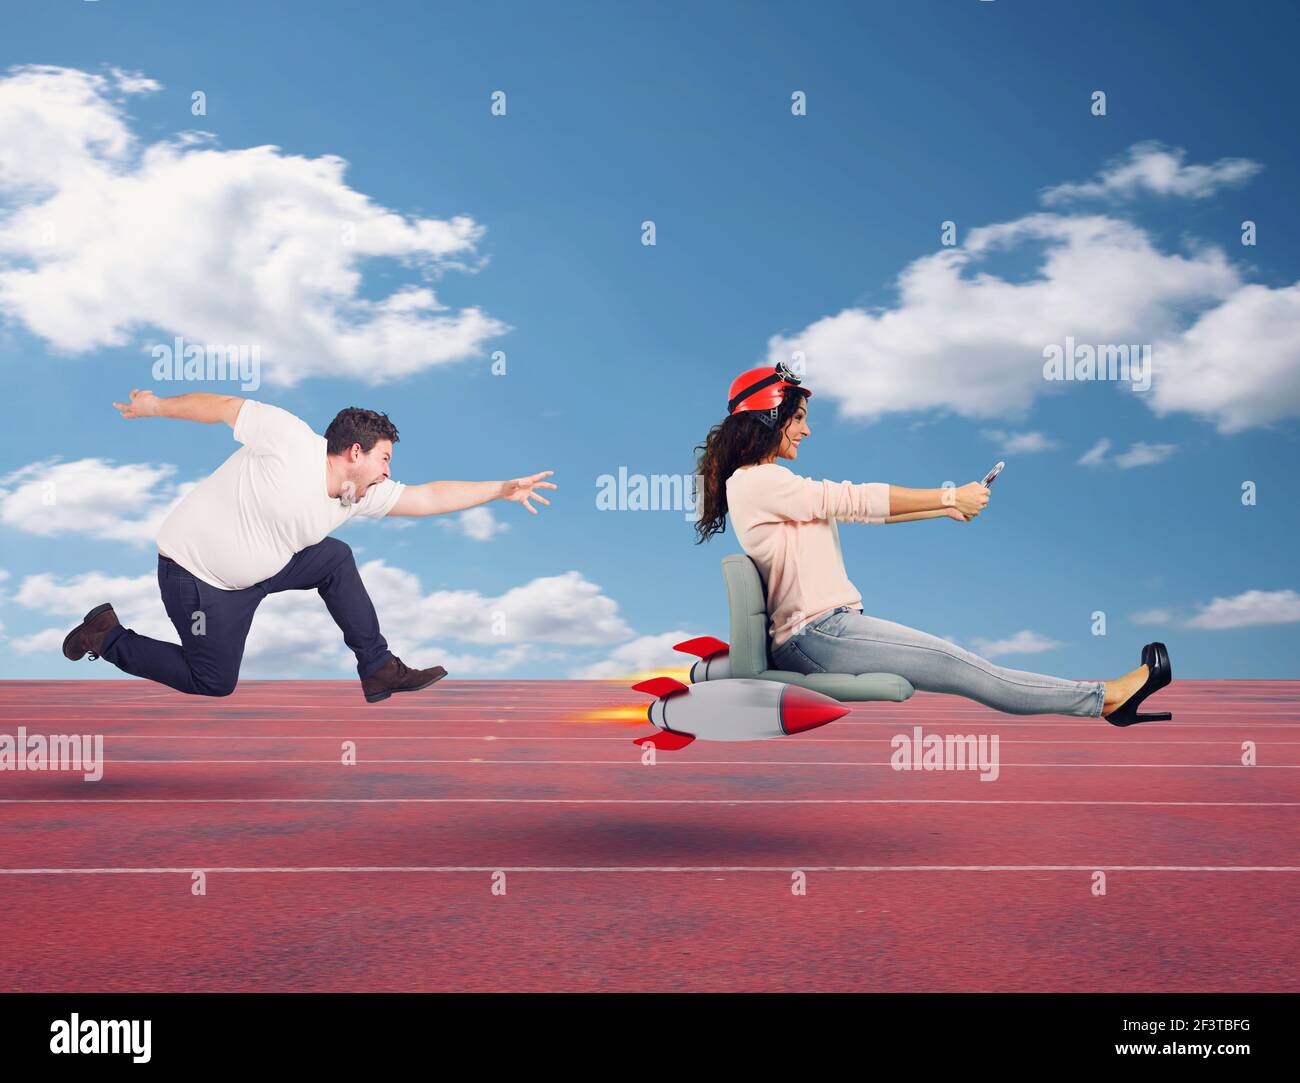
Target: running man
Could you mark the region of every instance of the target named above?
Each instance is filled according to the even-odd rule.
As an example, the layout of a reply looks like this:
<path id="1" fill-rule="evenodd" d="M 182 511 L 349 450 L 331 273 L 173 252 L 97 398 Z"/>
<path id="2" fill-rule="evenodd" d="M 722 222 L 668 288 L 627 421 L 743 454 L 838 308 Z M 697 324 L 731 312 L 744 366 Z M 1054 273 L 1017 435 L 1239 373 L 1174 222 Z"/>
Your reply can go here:
<path id="1" fill-rule="evenodd" d="M 412 670 L 389 651 L 348 544 L 327 535 L 352 517 L 423 516 L 455 512 L 499 499 L 516 502 L 537 514 L 530 501 L 550 504 L 537 490 L 556 488 L 548 471 L 506 481 L 438 481 L 408 486 L 391 479 L 389 471 L 397 430 L 386 415 L 355 407 L 341 410 L 321 436 L 287 410 L 250 399 L 199 392 L 167 397 L 132 389 L 129 403 L 113 403 L 123 418 L 164 417 L 230 425 L 242 447 L 184 497 L 165 519 L 158 535 L 158 580 L 165 609 L 181 638 L 180 645 L 149 639 L 121 626 L 109 602 L 95 607 L 64 640 L 63 653 L 71 660 L 102 657 L 124 671 L 194 695 L 227 696 L 236 688 L 245 643 L 256 608 L 267 594 L 288 590 L 317 590 L 355 657 L 365 699 L 372 703 L 429 686 L 447 674 L 443 666 Z"/>

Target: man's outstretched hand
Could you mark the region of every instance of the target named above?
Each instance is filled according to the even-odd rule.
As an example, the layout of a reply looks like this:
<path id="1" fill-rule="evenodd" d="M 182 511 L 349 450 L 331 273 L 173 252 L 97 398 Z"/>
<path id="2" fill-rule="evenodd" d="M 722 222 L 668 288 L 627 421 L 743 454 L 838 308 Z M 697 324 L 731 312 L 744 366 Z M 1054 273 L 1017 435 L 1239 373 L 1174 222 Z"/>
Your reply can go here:
<path id="1" fill-rule="evenodd" d="M 113 406 L 119 410 L 122 417 L 129 419 L 154 416 L 158 416 L 159 400 L 150 389 L 142 391 L 134 389 L 130 392 L 130 403 L 113 402 Z"/>
<path id="2" fill-rule="evenodd" d="M 500 499 L 521 503 L 532 514 L 538 513 L 529 501 L 534 499 L 548 506 L 550 502 L 535 490 L 544 488 L 557 489 L 557 484 L 541 480 L 552 475 L 555 471 L 544 471 L 536 474 L 502 482 L 502 489 Z"/>

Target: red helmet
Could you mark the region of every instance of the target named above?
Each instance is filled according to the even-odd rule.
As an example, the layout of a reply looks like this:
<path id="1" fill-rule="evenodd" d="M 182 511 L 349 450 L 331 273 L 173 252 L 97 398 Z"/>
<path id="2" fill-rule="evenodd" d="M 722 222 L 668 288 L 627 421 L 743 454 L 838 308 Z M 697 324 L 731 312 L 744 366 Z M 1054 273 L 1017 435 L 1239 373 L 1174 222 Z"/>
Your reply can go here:
<path id="1" fill-rule="evenodd" d="M 812 391 L 799 387 L 800 379 L 782 362 L 773 367 L 759 367 L 748 370 L 733 381 L 729 390 L 728 415 L 746 411 L 760 411 L 757 418 L 770 428 L 775 425 L 778 407 L 782 401 L 786 388 L 795 388 L 808 398 Z"/>

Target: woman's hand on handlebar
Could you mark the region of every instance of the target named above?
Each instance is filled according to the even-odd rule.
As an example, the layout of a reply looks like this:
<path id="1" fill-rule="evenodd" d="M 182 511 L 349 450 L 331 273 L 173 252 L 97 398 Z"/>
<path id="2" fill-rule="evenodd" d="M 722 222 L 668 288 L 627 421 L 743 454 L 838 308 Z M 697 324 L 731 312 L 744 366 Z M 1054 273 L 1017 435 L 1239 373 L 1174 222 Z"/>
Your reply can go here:
<path id="1" fill-rule="evenodd" d="M 953 509 L 964 515 L 967 521 L 977 516 L 987 505 L 989 501 L 989 488 L 978 482 L 972 482 L 956 489 L 954 494 Z"/>

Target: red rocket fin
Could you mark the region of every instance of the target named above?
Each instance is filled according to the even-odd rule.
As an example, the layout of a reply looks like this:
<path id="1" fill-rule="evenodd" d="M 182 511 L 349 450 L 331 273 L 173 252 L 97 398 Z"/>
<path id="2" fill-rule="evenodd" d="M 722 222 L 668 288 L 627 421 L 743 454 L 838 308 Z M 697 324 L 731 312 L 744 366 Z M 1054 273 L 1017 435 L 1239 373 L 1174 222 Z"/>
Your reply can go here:
<path id="1" fill-rule="evenodd" d="M 695 655 L 703 659 L 708 658 L 716 654 L 730 650 L 727 643 L 711 636 L 700 636 L 674 645 L 674 650 Z"/>
<path id="2" fill-rule="evenodd" d="M 632 686 L 632 690 L 642 692 L 657 697 L 667 697 L 674 694 L 690 691 L 688 686 L 670 677 L 664 676 L 659 676 L 642 681 Z"/>
<path id="3" fill-rule="evenodd" d="M 653 734 L 634 739 L 633 743 L 639 747 L 647 743 L 652 744 L 656 749 L 666 751 L 674 751 L 685 747 L 696 739 L 693 735 L 661 730 Z"/>

